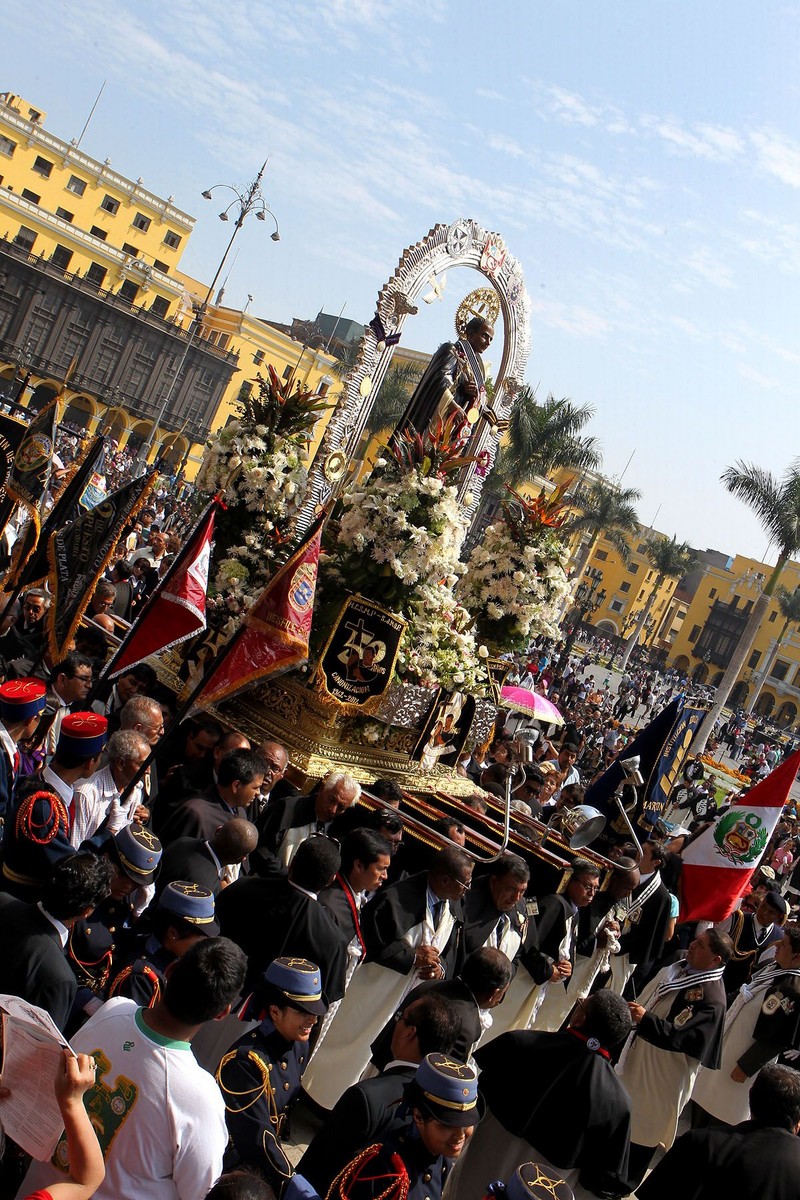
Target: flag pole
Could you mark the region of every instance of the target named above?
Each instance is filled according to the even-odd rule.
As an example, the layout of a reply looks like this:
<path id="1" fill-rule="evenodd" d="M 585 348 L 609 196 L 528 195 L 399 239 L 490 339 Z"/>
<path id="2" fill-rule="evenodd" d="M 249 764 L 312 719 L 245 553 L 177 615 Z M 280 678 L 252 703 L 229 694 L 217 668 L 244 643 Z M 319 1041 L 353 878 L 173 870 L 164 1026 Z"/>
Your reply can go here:
<path id="1" fill-rule="evenodd" d="M 178 708 L 166 726 L 162 739 L 174 730 L 190 711 L 211 677 L 226 660 L 239 643 L 247 628 L 245 614 L 240 623 L 227 642 L 215 657 L 211 665 L 206 668 L 186 699 Z M 270 580 L 261 591 L 259 598 L 298 551 L 303 544 L 311 541 L 318 531 L 318 527 L 327 519 L 328 514 L 325 510 L 300 539 L 283 564 L 274 571 Z M 145 775 L 156 756 L 159 744 L 151 748 L 150 752 L 120 796 L 120 803 L 124 803 L 129 797 L 136 785 Z"/>
<path id="2" fill-rule="evenodd" d="M 192 546 L 193 541 L 201 526 L 207 519 L 212 509 L 221 504 L 221 497 L 217 493 L 205 507 L 185 542 L 183 551 L 174 557 L 165 574 L 158 582 L 157 586 L 147 598 L 144 606 L 131 625 L 123 640 L 119 644 L 109 660 L 102 668 L 85 702 L 88 709 L 96 699 L 100 684 L 108 678 L 113 668 L 142 622 L 151 610 L 153 605 L 178 572 L 184 568 L 185 551 Z"/>

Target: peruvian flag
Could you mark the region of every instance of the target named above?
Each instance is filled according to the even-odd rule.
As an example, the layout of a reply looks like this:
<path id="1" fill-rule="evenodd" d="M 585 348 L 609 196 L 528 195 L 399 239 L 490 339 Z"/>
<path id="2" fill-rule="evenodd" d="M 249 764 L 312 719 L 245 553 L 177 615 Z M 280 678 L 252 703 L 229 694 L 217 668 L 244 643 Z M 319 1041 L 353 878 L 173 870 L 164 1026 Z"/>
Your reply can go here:
<path id="1" fill-rule="evenodd" d="M 177 645 L 206 629 L 206 604 L 211 545 L 215 522 L 216 504 L 212 502 L 168 572 L 153 592 L 141 615 L 134 625 L 115 656 L 107 673 L 109 678 L 113 678 L 156 653 Z"/>
<path id="2" fill-rule="evenodd" d="M 684 851 L 682 858 L 680 922 L 703 920 L 718 922 L 729 916 L 748 887 L 777 824 L 800 766 L 800 751 L 797 751 L 755 786 Z"/>
<path id="3" fill-rule="evenodd" d="M 324 517 L 319 517 L 287 562 L 278 570 L 244 618 L 240 627 L 220 653 L 194 702 L 194 707 L 204 708 L 229 698 L 267 677 L 281 674 L 307 661 Z"/>

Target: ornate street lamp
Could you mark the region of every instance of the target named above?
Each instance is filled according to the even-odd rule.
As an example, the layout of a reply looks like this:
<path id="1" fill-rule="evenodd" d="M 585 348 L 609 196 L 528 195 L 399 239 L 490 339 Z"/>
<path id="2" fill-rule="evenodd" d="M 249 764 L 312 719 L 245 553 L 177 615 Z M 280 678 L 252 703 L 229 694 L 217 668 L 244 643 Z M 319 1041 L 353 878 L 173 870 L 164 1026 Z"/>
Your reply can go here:
<path id="1" fill-rule="evenodd" d="M 594 615 L 603 605 L 607 597 L 606 590 L 600 587 L 603 579 L 603 570 L 590 567 L 586 571 L 575 592 L 573 609 L 571 615 L 571 627 L 564 642 L 564 646 L 558 662 L 556 672 L 560 673 L 566 666 L 580 627 L 588 616 Z"/>
<path id="2" fill-rule="evenodd" d="M 204 199 L 211 200 L 215 190 L 221 188 L 233 193 L 235 197 L 219 215 L 221 221 L 228 222 L 231 209 L 238 209 L 232 233 L 203 301 L 195 311 L 181 357 L 147 438 L 138 452 L 138 460 L 143 470 L 157 430 L 160 425 L 184 368 L 190 349 L 202 329 L 203 323 L 208 307 L 233 245 L 247 217 L 254 211 L 257 220 L 264 221 L 269 214 L 275 224 L 275 230 L 270 236 L 273 241 L 280 241 L 280 233 L 277 219 L 265 200 L 261 188 L 261 183 L 268 160 L 265 160 L 259 172 L 246 191 L 242 192 L 232 185 L 216 184 L 201 193 Z"/>

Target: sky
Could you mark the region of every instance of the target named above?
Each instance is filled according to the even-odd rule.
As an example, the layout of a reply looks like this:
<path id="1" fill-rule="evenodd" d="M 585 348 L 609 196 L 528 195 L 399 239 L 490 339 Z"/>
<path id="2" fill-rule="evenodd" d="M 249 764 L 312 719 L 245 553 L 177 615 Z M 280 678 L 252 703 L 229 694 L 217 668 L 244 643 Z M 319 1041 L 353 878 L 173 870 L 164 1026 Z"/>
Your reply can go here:
<path id="1" fill-rule="evenodd" d="M 436 224 L 467 217 L 500 234 L 522 266 L 532 302 L 532 347 L 526 378 L 542 398 L 549 392 L 595 408 L 587 431 L 601 440 L 604 473 L 642 491 L 640 520 L 692 544 L 775 561 L 756 520 L 718 481 L 722 470 L 741 459 L 780 475 L 800 452 L 796 401 L 800 352 L 800 3 L 730 0 L 619 1 L 441 0 L 153 0 L 5 0 L 1 87 L 47 111 L 46 128 L 67 139 L 78 136 L 104 78 L 108 83 L 81 146 L 199 218 L 180 266 L 190 274 L 210 280 L 229 235 L 199 192 L 218 181 L 245 187 L 268 155 L 264 192 L 280 223 L 281 242 L 270 241 L 270 222 L 244 227 L 225 301 L 277 321 L 314 317 L 321 308 L 366 323 L 402 252 Z M 464 268 L 449 272 L 442 298 L 405 322 L 403 344 L 429 352 L 451 335 L 457 302 L 482 279 Z"/>

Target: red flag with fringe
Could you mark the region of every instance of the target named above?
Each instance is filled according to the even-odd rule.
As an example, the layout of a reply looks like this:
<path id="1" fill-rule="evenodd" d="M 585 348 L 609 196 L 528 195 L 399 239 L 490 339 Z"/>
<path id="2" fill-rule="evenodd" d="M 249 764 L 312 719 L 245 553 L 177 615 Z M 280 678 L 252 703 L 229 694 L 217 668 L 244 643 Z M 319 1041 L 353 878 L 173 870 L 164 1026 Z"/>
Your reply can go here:
<path id="1" fill-rule="evenodd" d="M 281 674 L 307 661 L 317 577 L 323 519 L 319 518 L 298 548 L 270 581 L 243 619 L 241 627 L 221 654 L 194 703 L 195 707 L 204 708 L 229 698 L 267 677 Z"/>
<path id="2" fill-rule="evenodd" d="M 148 604 L 117 653 L 107 673 L 110 679 L 155 654 L 178 645 L 206 628 L 206 604 L 211 545 L 217 508 L 213 503 L 200 521 L 167 575 L 159 583 Z"/>

